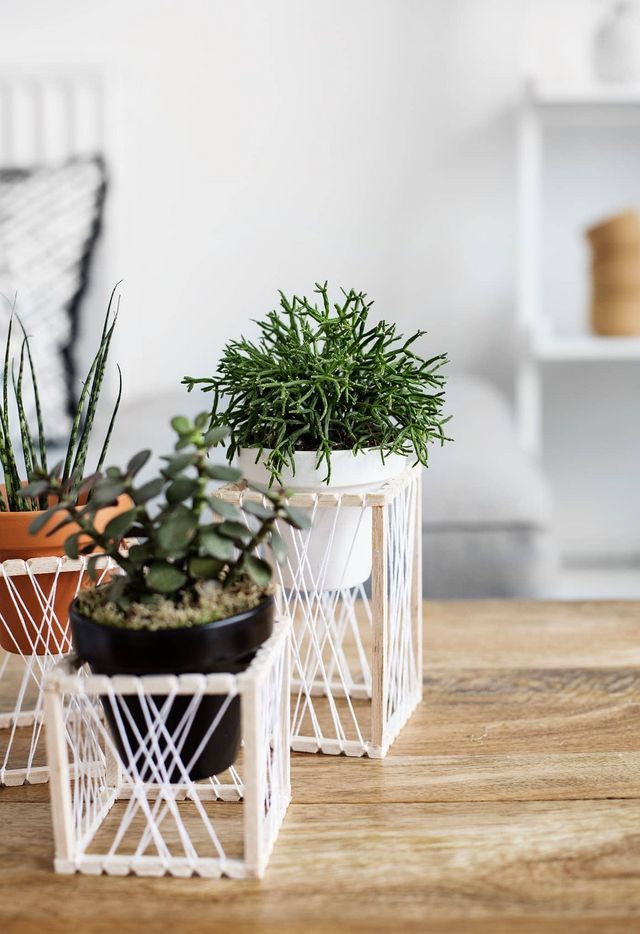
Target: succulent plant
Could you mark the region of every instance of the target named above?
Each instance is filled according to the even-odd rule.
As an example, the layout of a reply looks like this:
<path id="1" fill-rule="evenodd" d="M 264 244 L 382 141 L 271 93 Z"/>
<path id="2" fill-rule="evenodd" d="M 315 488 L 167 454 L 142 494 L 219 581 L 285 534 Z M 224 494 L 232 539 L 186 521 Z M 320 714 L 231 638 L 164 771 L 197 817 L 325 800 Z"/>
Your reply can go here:
<path id="1" fill-rule="evenodd" d="M 406 339 L 391 322 L 368 320 L 372 303 L 363 292 L 343 291 L 340 300 L 332 304 L 326 282 L 315 286 L 318 302 L 294 295 L 290 300 L 280 291 L 280 309 L 271 311 L 258 324 L 260 334 L 256 343 L 243 337 L 227 344 L 214 376 L 182 379 L 190 391 L 196 386 L 213 395 L 211 425 L 230 425 L 229 461 L 240 448 L 254 448 L 268 451 L 265 463 L 275 483 L 286 466 L 295 471 L 295 451 L 317 451 L 317 467 L 324 465 L 330 479 L 332 450 L 378 449 L 383 458 L 388 454 L 408 455 L 427 465 L 429 443 L 448 441 L 443 428 L 448 419 L 443 413 L 445 377 L 438 371 L 448 361 L 444 353 L 423 360 L 414 350 L 415 342 L 426 333 L 420 330 Z"/>
<path id="2" fill-rule="evenodd" d="M 248 587 L 268 588 L 272 575 L 272 566 L 255 552 L 262 546 L 268 546 L 278 562 L 286 558 L 286 547 L 275 525 L 280 520 L 298 529 L 309 527 L 305 514 L 287 505 L 284 491 L 249 485 L 264 496 L 261 502 L 247 502 L 240 508 L 215 495 L 214 483 L 241 480 L 241 472 L 231 466 L 210 463 L 209 452 L 228 434 L 226 427 L 207 428 L 210 416 L 204 412 L 192 420 L 179 415 L 170 422 L 177 436 L 174 452 L 162 459 L 164 464 L 158 476 L 141 483 L 136 479 L 152 454 L 146 449 L 134 455 L 124 469 L 110 467 L 83 480 L 77 497 L 56 473 L 34 469 L 29 486 L 22 491 L 22 497 L 50 497 L 55 504 L 32 522 L 30 529 L 35 532 L 51 523 L 51 533 L 68 525 L 77 527 L 66 540 L 65 553 L 72 558 L 88 554 L 88 573 L 94 581 L 97 577 L 96 562 L 106 553 L 124 572 L 116 575 L 101 589 L 102 599 L 117 607 L 125 625 L 128 611 L 136 605 L 197 604 L 206 583 L 224 590 L 248 581 Z M 101 508 L 114 505 L 122 497 L 128 497 L 129 505 L 102 529 L 97 519 Z M 123 539 L 135 539 L 126 550 L 121 547 Z"/>

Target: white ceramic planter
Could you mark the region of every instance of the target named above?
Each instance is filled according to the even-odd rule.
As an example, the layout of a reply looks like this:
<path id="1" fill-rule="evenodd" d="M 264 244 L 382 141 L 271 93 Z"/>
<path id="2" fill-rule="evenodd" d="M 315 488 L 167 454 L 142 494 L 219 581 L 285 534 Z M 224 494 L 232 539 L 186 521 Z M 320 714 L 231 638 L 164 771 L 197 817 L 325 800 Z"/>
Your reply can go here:
<path id="1" fill-rule="evenodd" d="M 345 507 L 339 509 L 316 507 L 311 530 L 295 533 L 284 523 L 280 529 L 289 553 L 289 566 L 283 569 L 284 587 L 294 587 L 294 576 L 306 589 L 332 590 L 357 586 L 370 578 L 372 563 L 372 529 L 371 508 Z M 316 469 L 317 451 L 300 451 L 295 454 L 295 472 L 289 469 L 282 470 L 281 485 L 292 492 L 366 492 L 375 489 L 404 470 L 408 458 L 397 455 L 387 455 L 383 463 L 379 450 L 373 449 L 355 454 L 349 450 L 333 452 L 331 458 L 331 479 L 329 483 L 323 482 L 327 472 L 326 462 Z M 269 485 L 270 475 L 264 465 L 268 450 L 256 464 L 257 449 L 243 449 L 239 455 L 239 467 L 248 479 L 265 485 Z"/>

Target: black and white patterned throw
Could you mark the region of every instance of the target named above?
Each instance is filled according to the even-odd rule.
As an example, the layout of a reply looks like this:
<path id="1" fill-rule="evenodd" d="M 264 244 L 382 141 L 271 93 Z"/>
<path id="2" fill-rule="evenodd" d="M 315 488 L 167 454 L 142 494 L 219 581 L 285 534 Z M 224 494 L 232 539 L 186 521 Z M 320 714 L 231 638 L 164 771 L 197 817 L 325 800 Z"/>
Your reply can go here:
<path id="1" fill-rule="evenodd" d="M 70 416 L 77 398 L 77 382 L 74 363 L 73 347 L 78 328 L 79 308 L 86 289 L 92 254 L 100 230 L 106 187 L 105 166 L 100 156 L 74 159 L 57 167 L 0 170 L 0 294 L 0 337 L 6 336 L 13 298 L 17 295 L 16 308 L 30 338 L 41 398 L 45 431 L 51 441 L 63 438 L 70 428 Z M 25 401 L 30 422 L 34 412 L 31 392 L 26 392 Z M 20 343 L 16 340 L 16 351 L 19 356 Z"/>

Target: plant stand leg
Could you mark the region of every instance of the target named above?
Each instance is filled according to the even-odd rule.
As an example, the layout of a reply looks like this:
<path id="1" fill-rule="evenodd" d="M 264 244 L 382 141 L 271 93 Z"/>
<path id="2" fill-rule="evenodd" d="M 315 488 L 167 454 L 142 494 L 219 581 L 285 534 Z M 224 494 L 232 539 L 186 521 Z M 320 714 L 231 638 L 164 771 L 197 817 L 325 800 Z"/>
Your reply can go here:
<path id="1" fill-rule="evenodd" d="M 423 592 L 422 555 L 422 487 L 421 478 L 419 475 L 415 481 L 415 521 L 412 578 L 412 589 L 411 612 L 414 630 L 415 663 L 417 682 L 416 688 L 417 702 L 421 702 L 423 695 Z"/>
<path id="2" fill-rule="evenodd" d="M 263 763 L 261 757 L 261 717 L 258 702 L 258 691 L 255 682 L 246 686 L 241 695 L 242 727 L 244 746 L 245 792 L 243 806 L 245 810 L 244 825 L 244 846 L 247 875 L 251 877 L 262 877 L 264 870 L 263 835 L 262 831 L 264 800 L 263 775 Z"/>
<path id="3" fill-rule="evenodd" d="M 388 529 L 387 510 L 382 506 L 372 506 L 372 597 L 371 601 L 372 619 L 372 692 L 371 715 L 371 746 L 379 755 L 384 754 L 387 701 L 387 681 L 388 607 L 387 592 L 388 588 L 386 555 L 388 542 Z"/>
<path id="4" fill-rule="evenodd" d="M 67 748 L 61 698 L 49 690 L 44 690 L 44 701 L 46 724 L 46 736 L 52 816 L 56 857 L 56 872 L 73 872 L 73 838 L 72 806 Z"/>

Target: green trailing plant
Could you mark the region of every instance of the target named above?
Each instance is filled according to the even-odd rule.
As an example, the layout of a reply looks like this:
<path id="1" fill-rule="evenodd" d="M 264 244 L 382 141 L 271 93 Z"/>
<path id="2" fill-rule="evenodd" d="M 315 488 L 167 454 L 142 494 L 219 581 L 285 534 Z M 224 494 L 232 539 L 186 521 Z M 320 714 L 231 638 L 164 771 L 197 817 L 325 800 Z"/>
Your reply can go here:
<path id="1" fill-rule="evenodd" d="M 363 292 L 343 291 L 341 300 L 331 304 L 327 283 L 314 287 L 320 302 L 294 295 L 290 300 L 280 291 L 280 307 L 258 322 L 259 336 L 255 342 L 242 337 L 227 343 L 214 377 L 182 379 L 190 391 L 196 386 L 213 394 L 211 427 L 228 424 L 231 434 L 227 452 L 230 461 L 240 448 L 257 448 L 256 461 L 266 452 L 265 465 L 276 482 L 285 466 L 295 471 L 295 451 L 318 451 L 317 466 L 326 465 L 327 480 L 331 479 L 331 451 L 378 449 L 383 457 L 392 454 L 412 456 L 426 466 L 430 442 L 445 442 L 443 407 L 445 377 L 438 371 L 448 361 L 444 353 L 423 360 L 412 348 L 425 331 L 418 331 L 408 338 L 398 333 L 395 325 L 382 320 L 372 324 L 368 318 L 372 303 Z"/>
<path id="2" fill-rule="evenodd" d="M 55 504 L 30 524 L 34 533 L 57 516 L 61 517 L 49 534 L 74 523 L 79 528 L 65 540 L 65 553 L 72 558 L 88 554 L 88 574 L 95 581 L 100 552 L 112 558 L 122 571 L 93 593 L 80 595 L 80 609 L 99 621 L 134 628 L 163 628 L 207 622 L 259 602 L 268 590 L 273 570 L 270 564 L 255 553 L 262 545 L 269 548 L 278 562 L 286 559 L 286 547 L 275 525 L 280 520 L 298 529 L 309 527 L 305 514 L 287 505 L 284 491 L 267 489 L 254 483 L 249 486 L 263 495 L 262 503 L 248 501 L 240 508 L 214 495 L 213 483 L 241 480 L 241 472 L 231 466 L 211 464 L 208 453 L 227 436 L 224 427 L 207 428 L 209 413 L 202 413 L 193 421 L 180 415 L 170 422 L 177 436 L 174 452 L 163 458 L 164 465 L 158 476 L 139 484 L 137 476 L 149 459 L 151 451 L 145 450 L 133 456 L 124 470 L 114 467 L 85 479 L 79 490 L 89 496 L 84 504 L 68 493 L 57 474 L 35 469 L 30 485 L 21 493 L 25 497 L 51 496 Z M 130 507 L 114 518 L 102 529 L 97 521 L 99 509 L 112 505 L 122 496 L 130 499 Z M 121 549 L 122 539 L 135 539 L 126 552 Z"/>
<path id="3" fill-rule="evenodd" d="M 33 472 L 48 474 L 47 446 L 38 381 L 31 350 L 30 339 L 13 305 L 5 341 L 2 374 L 2 393 L 0 399 L 0 461 L 6 493 L 6 501 L 0 494 L 0 511 L 34 511 L 47 509 L 47 495 L 25 496 L 20 492 Z M 90 439 L 106 370 L 110 347 L 119 311 L 113 307 L 117 284 L 110 297 L 98 349 L 84 382 L 73 418 L 64 459 L 51 472 L 57 476 L 65 496 L 76 496 L 85 471 Z M 118 366 L 119 390 L 98 462 L 98 470 L 102 468 L 120 402 L 122 389 L 122 377 Z M 25 397 L 25 378 L 27 374 L 33 396 L 36 426 L 30 425 L 26 414 Z M 21 331 L 17 375 L 12 353 L 16 322 Z M 12 413 L 16 413 L 20 439 L 20 451 L 16 449 Z"/>

